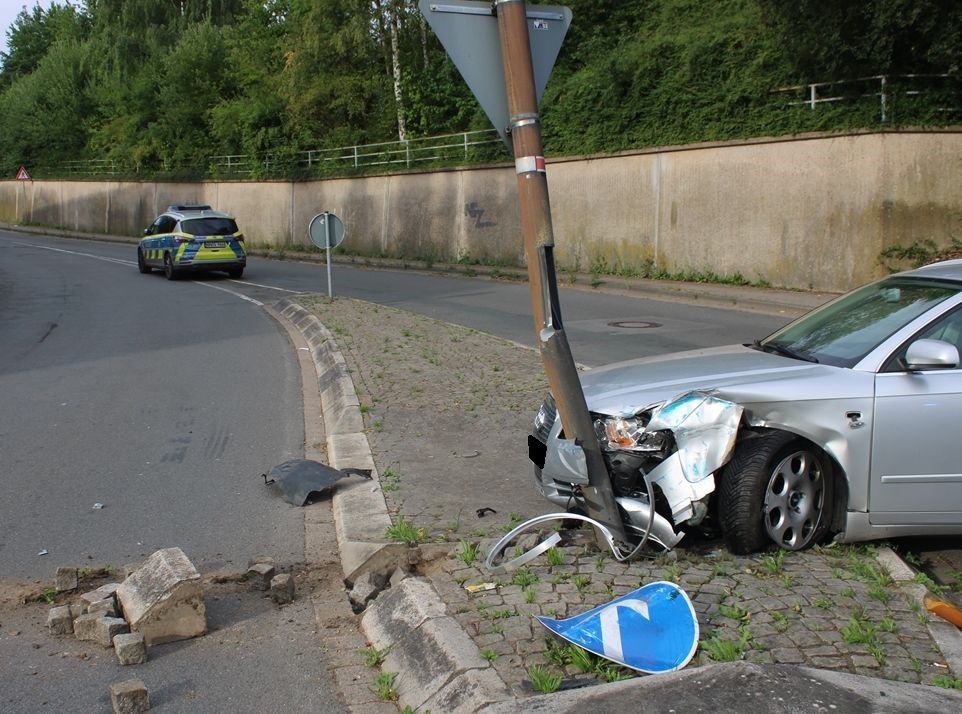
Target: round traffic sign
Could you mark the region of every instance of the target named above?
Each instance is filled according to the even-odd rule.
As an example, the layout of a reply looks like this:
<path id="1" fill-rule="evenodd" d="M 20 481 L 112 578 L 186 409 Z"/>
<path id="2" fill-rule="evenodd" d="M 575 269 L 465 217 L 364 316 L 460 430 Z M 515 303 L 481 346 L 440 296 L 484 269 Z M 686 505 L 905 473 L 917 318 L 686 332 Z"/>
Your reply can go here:
<path id="1" fill-rule="evenodd" d="M 343 242 L 345 232 L 343 222 L 334 213 L 324 212 L 314 216 L 309 225 L 309 235 L 313 244 L 319 248 L 335 248 Z"/>

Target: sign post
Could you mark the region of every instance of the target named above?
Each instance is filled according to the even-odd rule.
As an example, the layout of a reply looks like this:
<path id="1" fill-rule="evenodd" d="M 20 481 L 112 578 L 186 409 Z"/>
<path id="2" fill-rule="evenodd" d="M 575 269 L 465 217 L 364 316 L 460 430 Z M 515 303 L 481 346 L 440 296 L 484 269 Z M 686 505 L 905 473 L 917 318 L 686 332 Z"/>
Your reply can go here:
<path id="1" fill-rule="evenodd" d="M 314 216 L 309 225 L 309 236 L 315 246 L 326 249 L 326 259 L 328 290 L 328 296 L 332 298 L 331 255 L 331 249 L 340 245 L 344 238 L 344 223 L 334 214 L 326 211 Z"/>
<path id="2" fill-rule="evenodd" d="M 491 2 L 437 2 L 422 0 L 418 6 L 465 78 L 497 61 L 488 45 L 481 46 L 471 37 L 491 35 L 491 19 L 495 19 L 504 84 L 496 87 L 506 99 L 506 111 L 490 105 L 484 109 L 514 154 L 519 194 L 522 232 L 536 334 L 549 385 L 555 397 L 566 438 L 574 441 L 584 451 L 590 485 L 582 490 L 589 516 L 605 525 L 621 542 L 628 542 L 608 474 L 562 322 L 553 252 L 554 242 L 537 103 L 572 17 L 568 8 L 537 5 L 529 10 L 523 0 L 495 0 Z M 478 81 L 467 80 L 483 107 L 488 99 L 474 88 Z M 459 14 L 470 21 L 451 22 Z M 464 48 L 478 47 L 476 53 L 465 52 Z M 477 18 L 486 18 L 486 25 L 478 25 Z"/>

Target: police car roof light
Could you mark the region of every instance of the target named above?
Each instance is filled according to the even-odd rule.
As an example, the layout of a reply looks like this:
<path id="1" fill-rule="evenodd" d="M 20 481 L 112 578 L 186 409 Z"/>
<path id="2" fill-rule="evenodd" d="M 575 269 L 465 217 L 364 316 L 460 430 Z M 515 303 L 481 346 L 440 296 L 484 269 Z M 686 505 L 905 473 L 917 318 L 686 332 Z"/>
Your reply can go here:
<path id="1" fill-rule="evenodd" d="M 211 210 L 211 206 L 206 204 L 191 205 L 187 204 L 177 204 L 168 206 L 168 211 L 200 211 Z"/>

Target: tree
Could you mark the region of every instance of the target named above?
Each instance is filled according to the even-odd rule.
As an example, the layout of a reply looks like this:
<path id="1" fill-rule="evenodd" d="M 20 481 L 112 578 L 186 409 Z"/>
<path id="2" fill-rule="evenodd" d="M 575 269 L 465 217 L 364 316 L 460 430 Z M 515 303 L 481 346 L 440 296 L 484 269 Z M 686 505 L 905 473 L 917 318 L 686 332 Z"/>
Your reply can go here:
<path id="1" fill-rule="evenodd" d="M 80 42 L 90 31 L 90 17 L 72 5 L 61 5 L 55 2 L 46 11 L 37 3 L 29 12 L 25 5 L 18 14 L 13 24 L 6 32 L 8 52 L 0 54 L 2 65 L 0 72 L 0 87 L 8 86 L 16 79 L 27 75 L 34 71 L 55 43 L 59 41 L 69 41 Z"/>

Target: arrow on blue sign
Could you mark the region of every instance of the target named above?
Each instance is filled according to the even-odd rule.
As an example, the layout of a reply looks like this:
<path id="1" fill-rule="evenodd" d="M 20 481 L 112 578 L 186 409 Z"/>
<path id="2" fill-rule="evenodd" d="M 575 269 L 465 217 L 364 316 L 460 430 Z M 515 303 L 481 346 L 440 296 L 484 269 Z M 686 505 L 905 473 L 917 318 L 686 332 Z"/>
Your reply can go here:
<path id="1" fill-rule="evenodd" d="M 562 638 L 591 652 L 638 671 L 648 673 L 662 673 L 682 669 L 691 659 L 697 650 L 699 630 L 696 614 L 688 595 L 674 583 L 659 581 L 645 586 L 585 613 L 561 620 L 555 620 L 539 616 L 538 620 L 547 628 Z"/>

